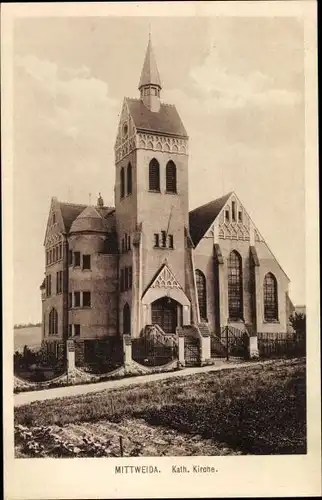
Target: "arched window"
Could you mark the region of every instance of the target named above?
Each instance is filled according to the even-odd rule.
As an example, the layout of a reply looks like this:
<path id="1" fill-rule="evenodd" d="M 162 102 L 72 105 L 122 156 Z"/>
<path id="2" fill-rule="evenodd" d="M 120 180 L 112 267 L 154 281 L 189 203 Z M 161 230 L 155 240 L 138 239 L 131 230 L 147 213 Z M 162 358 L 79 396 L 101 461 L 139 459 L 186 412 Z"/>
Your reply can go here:
<path id="1" fill-rule="evenodd" d="M 124 169 L 122 166 L 120 173 L 120 197 L 123 198 L 125 194 L 125 182 L 124 173 Z"/>
<path id="2" fill-rule="evenodd" d="M 160 167 L 158 161 L 154 158 L 150 161 L 149 166 L 149 190 L 154 191 L 160 191 Z"/>
<path id="3" fill-rule="evenodd" d="M 243 319 L 243 295 L 242 272 L 242 261 L 241 257 L 238 252 L 232 251 L 229 256 L 228 261 L 228 297 L 229 319 L 236 320 Z"/>
<path id="4" fill-rule="evenodd" d="M 195 272 L 196 278 L 196 282 L 198 298 L 199 309 L 200 317 L 201 320 L 207 320 L 207 312 L 206 291 L 206 279 L 203 273 L 198 269 Z"/>
<path id="5" fill-rule="evenodd" d="M 273 321 L 278 319 L 278 303 L 277 286 L 277 282 L 275 276 L 271 273 L 267 273 L 264 279 L 264 317 L 265 321 Z"/>
<path id="6" fill-rule="evenodd" d="M 127 167 L 127 193 L 128 195 L 132 194 L 132 166 L 130 162 Z"/>
<path id="7" fill-rule="evenodd" d="M 131 312 L 128 303 L 125 303 L 123 310 L 123 334 L 130 334 L 131 332 Z"/>
<path id="8" fill-rule="evenodd" d="M 166 191 L 172 193 L 176 193 L 177 191 L 176 167 L 176 166 L 172 160 L 171 160 L 167 163 L 166 168 Z"/>
<path id="9" fill-rule="evenodd" d="M 58 315 L 57 310 L 53 308 L 50 312 L 49 315 L 49 335 L 54 335 L 58 333 Z"/>

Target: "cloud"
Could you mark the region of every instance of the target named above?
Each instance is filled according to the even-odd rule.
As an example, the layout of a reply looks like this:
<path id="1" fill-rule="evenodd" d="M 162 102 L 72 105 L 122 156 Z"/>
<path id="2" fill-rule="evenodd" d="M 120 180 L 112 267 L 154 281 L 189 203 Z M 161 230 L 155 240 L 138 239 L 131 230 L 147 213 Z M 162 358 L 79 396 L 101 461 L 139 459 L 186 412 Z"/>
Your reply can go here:
<path id="1" fill-rule="evenodd" d="M 212 49 L 201 64 L 195 67 L 190 70 L 190 77 L 191 83 L 197 93 L 203 96 L 209 113 L 219 108 L 228 109 L 234 109 L 243 108 L 250 105 L 261 107 L 276 105 L 283 106 L 292 106 L 298 103 L 301 98 L 300 94 L 290 89 L 279 88 L 273 78 L 257 70 L 252 71 L 241 75 L 233 72 L 223 66 L 216 49 Z"/>
<path id="2" fill-rule="evenodd" d="M 75 138 L 84 136 L 93 138 L 97 127 L 103 126 L 104 120 L 108 121 L 111 115 L 110 111 L 115 108 L 117 102 L 109 96 L 107 83 L 92 76 L 88 67 L 83 66 L 79 68 L 59 68 L 55 63 L 40 59 L 34 55 L 27 55 L 23 57 L 17 56 L 15 61 L 17 67 L 24 70 L 41 92 L 46 92 L 53 102 L 53 108 L 50 114 L 44 109 L 38 110 L 44 122 L 50 127 L 69 137 Z"/>

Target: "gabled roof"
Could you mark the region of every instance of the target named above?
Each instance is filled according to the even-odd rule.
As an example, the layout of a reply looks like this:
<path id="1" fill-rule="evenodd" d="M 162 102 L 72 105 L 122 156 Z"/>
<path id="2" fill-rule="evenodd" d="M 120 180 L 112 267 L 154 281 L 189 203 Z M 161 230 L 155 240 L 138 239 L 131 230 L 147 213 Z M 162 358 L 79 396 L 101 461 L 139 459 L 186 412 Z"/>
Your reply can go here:
<path id="1" fill-rule="evenodd" d="M 149 36 L 149 40 L 147 48 L 144 62 L 141 74 L 139 85 L 139 90 L 142 86 L 154 84 L 161 88 L 161 81 L 159 73 L 154 55 L 153 49 L 152 47 L 151 36 Z"/>
<path id="2" fill-rule="evenodd" d="M 148 132 L 152 132 L 174 136 L 188 138 L 187 133 L 176 109 L 174 105 L 172 105 L 161 103 L 159 112 L 153 112 L 148 109 L 140 99 L 129 98 L 125 98 L 130 113 L 134 122 L 135 126 L 138 131 Z"/>
<path id="3" fill-rule="evenodd" d="M 196 246 L 202 238 L 217 217 L 229 198 L 233 192 L 229 192 L 228 194 L 212 201 L 193 210 L 189 212 L 189 228 L 191 237 L 194 244 Z"/>

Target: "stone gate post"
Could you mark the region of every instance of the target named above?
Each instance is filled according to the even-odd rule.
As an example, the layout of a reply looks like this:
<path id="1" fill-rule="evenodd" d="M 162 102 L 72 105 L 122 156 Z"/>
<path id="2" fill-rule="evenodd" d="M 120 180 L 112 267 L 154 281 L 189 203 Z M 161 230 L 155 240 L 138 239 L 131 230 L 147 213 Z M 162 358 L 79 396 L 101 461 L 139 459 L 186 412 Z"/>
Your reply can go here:
<path id="1" fill-rule="evenodd" d="M 124 334 L 123 337 L 123 345 L 124 361 L 124 365 L 127 366 L 131 364 L 132 362 L 132 340 L 131 335 Z"/>
<path id="2" fill-rule="evenodd" d="M 201 365 L 202 365 L 208 362 L 211 358 L 211 342 L 210 335 L 202 334 L 200 340 L 200 357 Z"/>
<path id="3" fill-rule="evenodd" d="M 255 359 L 259 357 L 258 343 L 258 339 L 257 335 L 253 335 L 249 337 L 249 358 L 251 359 Z"/>
<path id="4" fill-rule="evenodd" d="M 66 341 L 66 346 L 67 366 L 67 375 L 68 379 L 73 377 L 75 370 L 76 365 L 75 364 L 75 345 L 74 340 L 70 339 Z"/>
<path id="5" fill-rule="evenodd" d="M 181 332 L 179 333 L 178 334 L 178 356 L 179 360 L 178 361 L 179 367 L 184 367 L 185 365 L 185 353 L 184 340 L 185 342 L 184 334 L 185 333 Z"/>

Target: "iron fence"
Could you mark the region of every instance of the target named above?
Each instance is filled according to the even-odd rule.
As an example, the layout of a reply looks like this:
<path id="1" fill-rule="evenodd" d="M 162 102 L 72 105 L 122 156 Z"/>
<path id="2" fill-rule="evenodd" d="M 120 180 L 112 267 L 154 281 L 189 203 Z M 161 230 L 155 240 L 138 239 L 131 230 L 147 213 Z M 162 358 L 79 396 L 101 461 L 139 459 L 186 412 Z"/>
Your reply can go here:
<path id="1" fill-rule="evenodd" d="M 75 360 L 76 366 L 86 367 L 90 371 L 98 373 L 103 373 L 114 369 L 123 364 L 123 347 L 122 340 L 118 337 L 111 337 L 111 338 L 87 340 L 82 341 L 79 345 L 76 346 L 75 353 Z"/>
<path id="2" fill-rule="evenodd" d="M 305 338 L 297 335 L 298 334 L 286 333 L 258 332 L 258 345 L 259 353 L 261 357 L 268 357 L 291 356 L 289 357 L 298 356 L 304 356 L 306 352 Z"/>
<path id="3" fill-rule="evenodd" d="M 161 366 L 175 359 L 178 359 L 178 346 L 174 344 L 166 344 L 162 342 L 158 339 L 144 336 L 138 338 L 132 339 L 132 356 L 135 361 L 146 366 Z"/>

